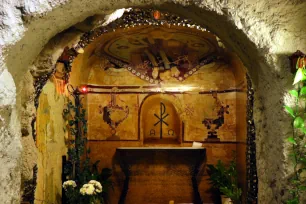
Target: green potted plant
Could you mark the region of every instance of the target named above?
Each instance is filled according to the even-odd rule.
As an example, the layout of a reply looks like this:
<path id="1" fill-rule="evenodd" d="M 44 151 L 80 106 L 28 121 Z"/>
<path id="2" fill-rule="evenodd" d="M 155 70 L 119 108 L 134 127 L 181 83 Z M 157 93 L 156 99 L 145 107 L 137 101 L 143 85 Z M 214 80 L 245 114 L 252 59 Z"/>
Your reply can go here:
<path id="1" fill-rule="evenodd" d="M 63 203 L 70 204 L 108 204 L 108 192 L 114 186 L 110 178 L 112 174 L 112 170 L 108 168 L 103 168 L 100 172 L 98 168 L 99 160 L 93 163 L 90 157 L 90 148 L 87 148 L 87 128 L 86 111 L 80 101 L 78 92 L 74 92 L 75 104 L 71 101 L 68 102 L 67 109 L 64 110 L 63 115 L 68 122 L 69 127 L 68 129 L 71 137 L 68 144 L 68 160 L 65 162 L 63 175 L 69 180 L 64 182 L 63 185 L 64 190 Z"/>
<path id="2" fill-rule="evenodd" d="M 237 204 L 241 203 L 240 199 L 242 192 L 241 188 L 238 187 L 238 180 L 237 175 L 236 164 L 235 159 L 231 161 L 229 166 L 228 167 L 220 160 L 219 160 L 216 166 L 212 165 L 208 165 L 208 169 L 209 179 L 213 189 L 218 189 L 222 197 L 222 204 L 225 203 L 232 203 Z"/>
<path id="3" fill-rule="evenodd" d="M 289 204 L 296 204 L 305 203 L 304 196 L 306 189 L 306 181 L 305 177 L 306 167 L 306 146 L 305 142 L 306 134 L 306 128 L 305 124 L 306 116 L 305 102 L 306 98 L 306 57 L 303 53 L 302 55 L 298 57 L 296 64 L 296 70 L 293 84 L 295 89 L 289 90 L 289 94 L 293 97 L 294 103 L 292 106 L 285 105 L 284 107 L 289 114 L 293 118 L 290 122 L 292 126 L 292 132 L 287 140 L 290 145 L 290 151 L 288 151 L 288 156 L 292 162 L 287 166 L 291 168 L 292 173 L 289 177 L 290 184 L 287 190 L 292 195 L 288 197 L 286 203 Z"/>

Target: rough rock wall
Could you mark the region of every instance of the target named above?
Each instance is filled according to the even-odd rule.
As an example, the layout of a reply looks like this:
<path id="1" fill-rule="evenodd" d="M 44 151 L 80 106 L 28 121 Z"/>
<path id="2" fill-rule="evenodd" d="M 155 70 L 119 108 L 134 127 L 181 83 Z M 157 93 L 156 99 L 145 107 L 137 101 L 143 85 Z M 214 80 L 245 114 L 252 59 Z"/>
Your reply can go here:
<path id="1" fill-rule="evenodd" d="M 136 6 L 148 6 L 155 5 L 155 8 L 161 8 L 192 19 L 206 26 L 224 41 L 225 45 L 237 53 L 247 67 L 253 81 L 256 93 L 256 104 L 255 111 L 257 134 L 257 161 L 259 180 L 259 203 L 280 203 L 282 196 L 286 195 L 284 178 L 288 173 L 284 153 L 284 139 L 290 132 L 289 118 L 283 111 L 282 105 L 285 90 L 289 89 L 292 76 L 289 71 L 289 64 L 287 55 L 299 49 L 305 52 L 306 48 L 306 27 L 301 23 L 306 21 L 306 2 L 302 0 L 255 0 L 251 1 L 237 0 L 109 0 L 102 1 L 90 0 L 39 0 L 2 0 L 0 8 L 0 134 L 0 185 L 3 189 L 0 194 L 0 203 L 18 203 L 19 193 L 16 189 L 20 186 L 20 159 L 22 151 L 21 144 L 20 108 L 22 95 L 20 82 L 28 69 L 49 39 L 58 33 L 94 14 L 104 14 L 118 8 Z"/>
<path id="2" fill-rule="evenodd" d="M 35 91 L 33 85 L 33 78 L 29 70 L 25 75 L 22 81 L 22 88 L 20 92 L 21 96 L 19 99 L 21 104 L 19 108 L 20 119 L 21 127 L 21 142 L 23 150 L 21 157 L 21 194 L 26 196 L 29 195 L 29 191 L 31 187 L 30 183 L 34 185 L 33 180 L 33 170 L 36 164 L 37 158 L 37 153 L 33 135 L 36 133 L 32 131 L 32 127 L 34 120 L 36 116 L 36 111 L 34 105 L 34 93 Z"/>
<path id="3" fill-rule="evenodd" d="M 0 142 L 0 165 L 0 185 L 1 189 L 0 196 L 0 200 L 4 203 L 18 203 L 19 199 L 19 193 L 15 190 L 20 188 L 20 180 L 21 164 L 20 160 L 22 147 L 21 146 L 21 140 L 20 125 L 16 108 L 16 90 L 13 79 L 9 72 L 4 69 L 0 75 Z"/>

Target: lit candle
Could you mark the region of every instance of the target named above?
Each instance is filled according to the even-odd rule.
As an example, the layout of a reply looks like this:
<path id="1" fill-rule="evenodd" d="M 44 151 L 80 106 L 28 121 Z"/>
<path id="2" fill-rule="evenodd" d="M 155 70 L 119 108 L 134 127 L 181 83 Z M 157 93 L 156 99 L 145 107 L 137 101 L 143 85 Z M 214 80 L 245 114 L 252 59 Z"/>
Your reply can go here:
<path id="1" fill-rule="evenodd" d="M 168 202 L 170 203 L 168 204 L 174 204 L 174 201 L 172 200 Z"/>

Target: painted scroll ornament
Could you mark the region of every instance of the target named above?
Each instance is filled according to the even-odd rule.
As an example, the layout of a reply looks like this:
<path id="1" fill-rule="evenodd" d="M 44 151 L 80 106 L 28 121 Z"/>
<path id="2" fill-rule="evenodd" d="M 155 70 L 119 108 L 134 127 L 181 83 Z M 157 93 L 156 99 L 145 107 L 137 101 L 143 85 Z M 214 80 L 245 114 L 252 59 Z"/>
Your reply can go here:
<path id="1" fill-rule="evenodd" d="M 110 126 L 111 130 L 111 136 L 106 139 L 109 140 L 120 140 L 120 138 L 117 134 L 116 127 L 117 129 L 118 125 L 122 123 L 128 116 L 129 112 L 129 108 L 128 106 L 122 107 L 116 104 L 116 96 L 113 94 L 112 93 L 110 103 L 106 106 L 105 107 L 99 106 L 100 110 L 99 112 L 103 115 L 103 121 L 107 123 Z"/>

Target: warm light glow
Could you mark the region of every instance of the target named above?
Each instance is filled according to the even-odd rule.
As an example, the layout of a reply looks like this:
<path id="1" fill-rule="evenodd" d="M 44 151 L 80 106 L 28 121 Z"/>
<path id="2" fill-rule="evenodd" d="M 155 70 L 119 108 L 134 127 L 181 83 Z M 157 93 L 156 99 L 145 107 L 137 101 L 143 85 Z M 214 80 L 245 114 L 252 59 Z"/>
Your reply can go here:
<path id="1" fill-rule="evenodd" d="M 160 20 L 161 14 L 160 12 L 156 10 L 156 11 L 153 12 L 153 15 L 154 19 L 158 20 L 159 18 Z"/>
<path id="2" fill-rule="evenodd" d="M 177 92 L 183 92 L 192 91 L 196 88 L 192 86 L 177 86 L 175 87 L 165 87 L 164 90 L 167 91 L 171 92 L 175 92 L 179 91 Z"/>
<path id="3" fill-rule="evenodd" d="M 76 52 L 78 52 L 79 54 L 83 54 L 84 53 L 84 49 L 81 47 L 77 47 L 75 48 Z"/>
<path id="4" fill-rule="evenodd" d="M 83 93 L 87 93 L 88 92 L 88 88 L 86 86 L 82 86 L 84 87 L 81 87 L 81 92 Z"/>

